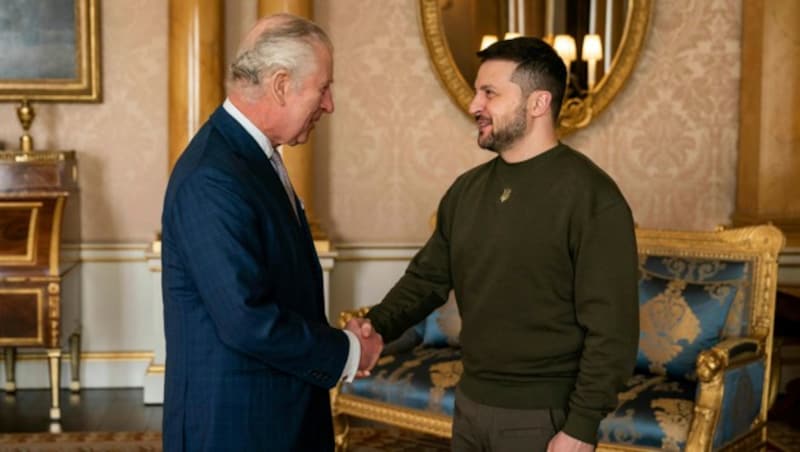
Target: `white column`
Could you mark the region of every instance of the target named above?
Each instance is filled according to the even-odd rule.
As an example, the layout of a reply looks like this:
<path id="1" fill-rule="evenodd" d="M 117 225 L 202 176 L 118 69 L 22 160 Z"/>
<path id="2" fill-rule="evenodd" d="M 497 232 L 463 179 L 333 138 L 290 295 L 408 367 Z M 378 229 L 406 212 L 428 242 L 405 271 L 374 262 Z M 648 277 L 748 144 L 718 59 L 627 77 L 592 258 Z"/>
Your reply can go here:
<path id="1" fill-rule="evenodd" d="M 516 32 L 516 9 L 515 0 L 508 0 L 507 5 L 508 3 L 508 28 L 507 32 Z"/>

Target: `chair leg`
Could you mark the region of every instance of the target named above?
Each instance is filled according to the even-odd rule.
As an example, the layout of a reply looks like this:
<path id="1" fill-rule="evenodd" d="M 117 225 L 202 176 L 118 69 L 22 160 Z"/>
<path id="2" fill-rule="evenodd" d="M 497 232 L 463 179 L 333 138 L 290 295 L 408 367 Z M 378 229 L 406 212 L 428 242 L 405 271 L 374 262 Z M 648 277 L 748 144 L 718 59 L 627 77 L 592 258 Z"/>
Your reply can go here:
<path id="1" fill-rule="evenodd" d="M 5 387 L 5 392 L 9 394 L 14 394 L 16 391 L 15 372 L 16 350 L 14 347 L 6 347 L 4 355 L 4 363 L 6 380 Z"/>
<path id="2" fill-rule="evenodd" d="M 349 447 L 349 432 L 350 434 L 349 420 L 347 416 L 343 414 L 335 414 L 333 418 L 334 428 L 335 452 L 346 452 Z"/>
<path id="3" fill-rule="evenodd" d="M 71 376 L 70 388 L 71 392 L 75 393 L 79 392 L 81 388 L 80 377 L 80 365 L 81 343 L 81 337 L 80 333 L 74 333 L 69 337 L 70 354 Z"/>
<path id="4" fill-rule="evenodd" d="M 61 352 L 61 348 L 47 349 L 50 377 L 51 401 L 50 418 L 51 421 L 59 421 L 61 417 L 59 398 Z"/>

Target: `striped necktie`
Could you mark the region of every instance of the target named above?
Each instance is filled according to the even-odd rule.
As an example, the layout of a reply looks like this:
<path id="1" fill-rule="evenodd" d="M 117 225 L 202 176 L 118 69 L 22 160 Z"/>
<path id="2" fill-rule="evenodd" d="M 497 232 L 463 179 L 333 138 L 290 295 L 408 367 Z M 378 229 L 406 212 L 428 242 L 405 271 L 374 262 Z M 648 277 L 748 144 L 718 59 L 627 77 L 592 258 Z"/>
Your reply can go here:
<path id="1" fill-rule="evenodd" d="M 277 172 L 284 188 L 297 221 L 299 222 L 299 213 L 298 215 L 295 199 L 295 193 L 291 184 L 288 173 L 284 165 L 280 154 L 277 149 L 273 149 L 272 158 L 270 159 L 274 168 Z"/>

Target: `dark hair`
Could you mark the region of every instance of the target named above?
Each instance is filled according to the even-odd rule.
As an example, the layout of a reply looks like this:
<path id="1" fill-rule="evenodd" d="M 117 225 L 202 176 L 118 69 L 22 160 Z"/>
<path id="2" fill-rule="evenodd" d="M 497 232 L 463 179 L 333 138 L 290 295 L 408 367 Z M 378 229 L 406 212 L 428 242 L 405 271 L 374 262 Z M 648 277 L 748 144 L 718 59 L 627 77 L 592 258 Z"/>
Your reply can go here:
<path id="1" fill-rule="evenodd" d="M 523 98 L 527 98 L 531 92 L 538 89 L 550 92 L 552 96 L 551 107 L 554 122 L 557 122 L 561 107 L 566 86 L 567 71 L 563 61 L 551 46 L 541 39 L 530 37 L 522 37 L 513 39 L 499 41 L 476 53 L 482 63 L 489 60 L 504 60 L 518 63 L 511 80 L 521 87 Z"/>

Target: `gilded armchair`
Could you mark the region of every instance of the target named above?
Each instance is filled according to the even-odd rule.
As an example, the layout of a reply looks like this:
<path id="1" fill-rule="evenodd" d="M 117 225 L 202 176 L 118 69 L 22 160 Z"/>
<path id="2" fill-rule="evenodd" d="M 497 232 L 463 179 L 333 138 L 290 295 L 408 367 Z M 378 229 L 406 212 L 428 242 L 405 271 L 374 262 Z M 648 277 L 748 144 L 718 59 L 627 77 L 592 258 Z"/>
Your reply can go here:
<path id="1" fill-rule="evenodd" d="M 636 373 L 620 396 L 618 408 L 602 421 L 599 431 L 599 451 L 619 451 L 657 449 L 698 451 L 721 450 L 756 450 L 766 444 L 766 422 L 771 390 L 775 383 L 772 365 L 773 327 L 777 271 L 777 257 L 784 243 L 783 234 L 771 225 L 709 232 L 677 232 L 637 230 L 637 239 L 641 275 L 639 287 L 641 331 Z"/>
<path id="2" fill-rule="evenodd" d="M 640 274 L 639 291 L 641 330 L 636 373 L 619 396 L 619 407 L 602 421 L 598 433 L 598 451 L 665 450 L 754 450 L 766 444 L 766 419 L 773 373 L 771 363 L 778 254 L 785 241 L 781 232 L 770 225 L 709 232 L 686 232 L 637 229 Z M 383 357 L 369 379 L 331 391 L 338 449 L 347 449 L 348 417 L 359 417 L 438 436 L 449 438 L 455 386 L 462 371 L 452 302 L 447 304 L 405 335 L 406 347 L 394 345 Z M 364 315 L 367 309 L 342 314 L 342 324 L 352 315 Z"/>

